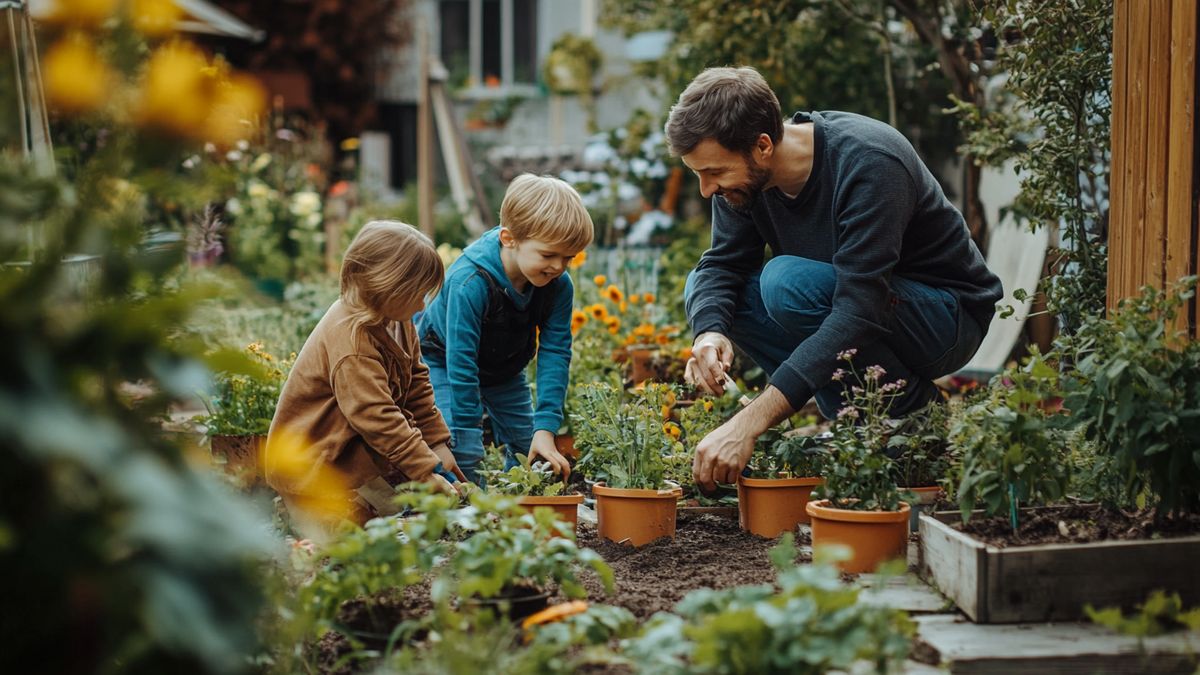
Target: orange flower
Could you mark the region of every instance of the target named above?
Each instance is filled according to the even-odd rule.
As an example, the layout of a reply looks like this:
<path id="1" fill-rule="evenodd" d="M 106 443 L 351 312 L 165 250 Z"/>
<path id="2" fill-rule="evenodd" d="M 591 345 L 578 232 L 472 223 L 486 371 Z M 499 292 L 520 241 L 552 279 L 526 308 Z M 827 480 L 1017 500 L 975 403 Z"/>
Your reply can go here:
<path id="1" fill-rule="evenodd" d="M 655 299 L 655 295 L 653 293 L 647 292 L 643 294 L 643 299 L 645 303 L 649 304 L 654 303 Z"/>
<path id="2" fill-rule="evenodd" d="M 609 332 L 614 335 L 618 334 L 620 329 L 620 319 L 615 316 L 609 316 L 604 319 L 605 323 Z"/>
<path id="3" fill-rule="evenodd" d="M 580 310 L 574 310 L 572 313 L 571 330 L 573 334 L 577 333 L 588 321 L 588 317 L 586 313 Z"/>
<path id="4" fill-rule="evenodd" d="M 596 303 L 586 308 L 588 313 L 594 318 L 601 321 L 606 321 L 609 317 L 608 311 L 602 304 Z"/>
<path id="5" fill-rule="evenodd" d="M 631 294 L 628 299 L 630 304 L 638 304 L 640 301 L 640 296 L 637 294 Z"/>
<path id="6" fill-rule="evenodd" d="M 664 420 L 669 420 L 671 416 L 672 407 L 668 405 L 663 405 L 661 408 L 661 415 Z"/>
<path id="7" fill-rule="evenodd" d="M 585 249 L 576 254 L 572 259 L 568 265 L 569 269 L 578 269 L 587 261 L 587 253 Z"/>
<path id="8" fill-rule="evenodd" d="M 673 439 L 678 439 L 681 434 L 681 430 L 679 426 L 673 422 L 668 422 L 663 425 L 663 431 Z"/>
<path id="9" fill-rule="evenodd" d="M 679 358 L 682 360 L 689 360 L 692 356 L 692 349 L 689 347 L 683 347 L 679 352 Z"/>
<path id="10" fill-rule="evenodd" d="M 607 282 L 607 276 L 603 274 L 599 274 L 592 278 L 594 282 L 597 286 L 604 286 Z"/>
<path id="11" fill-rule="evenodd" d="M 624 300 L 624 295 L 618 287 L 614 285 L 609 285 L 603 292 L 605 297 L 613 303 L 622 303 Z"/>
<path id="12" fill-rule="evenodd" d="M 636 343 L 637 341 L 636 336 L 629 334 L 624 339 L 623 343 L 628 346 Z"/>
<path id="13" fill-rule="evenodd" d="M 659 333 L 655 338 L 655 342 L 660 345 L 665 345 L 669 343 L 670 339 L 670 335 Z"/>
<path id="14" fill-rule="evenodd" d="M 642 323 L 632 330 L 633 335 L 641 337 L 650 337 L 654 335 L 655 329 L 653 325 L 648 323 Z"/>
<path id="15" fill-rule="evenodd" d="M 627 308 L 627 303 L 623 300 L 619 302 L 618 310 L 622 313 L 626 312 Z"/>

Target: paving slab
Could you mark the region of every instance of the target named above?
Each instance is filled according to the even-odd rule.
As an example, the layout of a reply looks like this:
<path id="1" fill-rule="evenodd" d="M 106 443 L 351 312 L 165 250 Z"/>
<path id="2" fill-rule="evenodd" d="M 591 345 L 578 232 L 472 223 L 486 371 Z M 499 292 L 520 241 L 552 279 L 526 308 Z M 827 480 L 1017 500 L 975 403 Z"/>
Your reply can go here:
<path id="1" fill-rule="evenodd" d="M 889 607 L 906 611 L 913 615 L 922 614 L 955 612 L 954 605 L 913 573 L 899 576 L 879 577 L 872 574 L 859 575 L 858 582 L 866 587 L 860 596 L 860 601 L 872 605 Z"/>
<path id="2" fill-rule="evenodd" d="M 912 618 L 918 624 L 918 638 L 951 673 L 978 674 L 1043 673 L 1049 675 L 1100 675 L 1134 673 L 1197 673 L 1200 636 L 1186 632 L 1144 639 L 1120 635 L 1099 625 L 1075 623 L 975 625 L 960 614 L 929 614 Z"/>

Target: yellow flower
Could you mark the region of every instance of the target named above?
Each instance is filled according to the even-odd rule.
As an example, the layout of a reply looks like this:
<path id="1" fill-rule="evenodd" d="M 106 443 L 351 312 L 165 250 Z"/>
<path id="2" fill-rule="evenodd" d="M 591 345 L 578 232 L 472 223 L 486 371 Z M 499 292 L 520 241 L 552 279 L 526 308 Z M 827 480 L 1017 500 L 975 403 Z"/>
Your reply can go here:
<path id="1" fill-rule="evenodd" d="M 357 137 L 350 137 L 341 141 L 339 146 L 342 151 L 349 152 L 359 149 L 360 145 L 360 139 Z"/>
<path id="2" fill-rule="evenodd" d="M 673 439 L 678 439 L 681 434 L 681 430 L 679 426 L 672 422 L 668 422 L 663 425 L 663 431 Z"/>
<path id="3" fill-rule="evenodd" d="M 609 332 L 615 335 L 619 333 L 620 327 L 620 321 L 618 317 L 614 316 L 609 316 L 604 319 L 605 323 Z"/>
<path id="4" fill-rule="evenodd" d="M 137 116 L 140 123 L 180 136 L 193 136 L 201 134 L 209 112 L 213 76 L 205 72 L 208 67 L 204 56 L 195 46 L 177 41 L 155 50 L 148 60 L 141 88 Z"/>
<path id="5" fill-rule="evenodd" d="M 594 282 L 598 286 L 603 286 L 607 283 L 607 279 L 606 275 L 599 274 L 592 278 Z"/>
<path id="6" fill-rule="evenodd" d="M 674 406 L 677 401 L 676 395 L 674 391 L 668 389 L 665 395 L 665 399 L 668 406 Z"/>
<path id="7" fill-rule="evenodd" d="M 87 26 L 96 26 L 110 18 L 117 10 L 120 0 L 53 0 L 52 21 L 70 22 Z"/>
<path id="8" fill-rule="evenodd" d="M 174 31 L 177 22 L 182 16 L 182 11 L 173 0 L 133 0 L 131 12 L 135 29 L 149 37 L 161 37 Z"/>
<path id="9" fill-rule="evenodd" d="M 260 83 L 252 77 L 245 75 L 236 75 L 220 85 L 217 89 L 205 133 L 206 139 L 220 145 L 228 146 L 245 137 L 252 128 L 252 121 L 266 106 L 266 93 Z"/>
<path id="10" fill-rule="evenodd" d="M 714 405 L 711 400 L 704 400 L 703 403 L 704 410 L 707 412 L 712 412 Z"/>
<path id="11" fill-rule="evenodd" d="M 578 269 L 587 261 L 587 253 L 585 249 L 574 256 L 568 265 L 569 269 Z"/>
<path id="12" fill-rule="evenodd" d="M 655 294 L 648 292 L 643 293 L 643 299 L 645 303 L 649 304 L 654 303 L 655 299 Z"/>
<path id="13" fill-rule="evenodd" d="M 574 310 L 572 313 L 571 329 L 573 334 L 578 332 L 588 321 L 588 317 L 586 313 L 580 310 Z"/>
<path id="14" fill-rule="evenodd" d="M 679 358 L 684 361 L 689 360 L 692 356 L 692 349 L 689 347 L 685 347 L 680 349 L 679 354 Z"/>
<path id="15" fill-rule="evenodd" d="M 636 336 L 643 337 L 650 337 L 654 335 L 655 329 L 653 325 L 648 323 L 642 323 L 633 329 L 632 333 Z"/>
<path id="16" fill-rule="evenodd" d="M 270 434 L 264 454 L 264 469 L 274 485 L 279 485 L 290 495 L 291 503 L 308 519 L 316 523 L 331 524 L 348 517 L 352 513 L 351 489 L 344 476 L 313 452 L 313 445 L 305 436 L 286 429 L 281 429 Z"/>
<path id="17" fill-rule="evenodd" d="M 640 300 L 640 296 L 637 294 L 631 294 L 628 299 L 630 304 L 638 304 Z"/>
<path id="18" fill-rule="evenodd" d="M 80 33 L 73 33 L 54 44 L 46 55 L 44 64 L 45 72 L 45 93 L 51 105 L 73 115 L 94 111 L 103 105 L 110 93 L 113 76 L 112 70 L 100 54 L 91 39 Z"/>
<path id="19" fill-rule="evenodd" d="M 607 309 L 601 304 L 597 303 L 586 308 L 593 318 L 606 322 L 609 317 Z"/>
<path id="20" fill-rule="evenodd" d="M 670 339 L 670 335 L 659 333 L 655 338 L 655 342 L 660 345 L 665 345 L 669 343 Z"/>
<path id="21" fill-rule="evenodd" d="M 618 305 L 618 309 L 620 313 L 625 313 L 627 309 L 627 305 L 625 301 L 622 300 Z"/>
<path id="22" fill-rule="evenodd" d="M 618 287 L 614 285 L 609 285 L 603 292 L 605 297 L 612 302 L 618 304 L 624 302 L 624 295 Z"/>
<path id="23" fill-rule="evenodd" d="M 671 416 L 672 408 L 670 405 L 663 405 L 661 408 L 661 415 L 664 420 L 669 420 Z"/>

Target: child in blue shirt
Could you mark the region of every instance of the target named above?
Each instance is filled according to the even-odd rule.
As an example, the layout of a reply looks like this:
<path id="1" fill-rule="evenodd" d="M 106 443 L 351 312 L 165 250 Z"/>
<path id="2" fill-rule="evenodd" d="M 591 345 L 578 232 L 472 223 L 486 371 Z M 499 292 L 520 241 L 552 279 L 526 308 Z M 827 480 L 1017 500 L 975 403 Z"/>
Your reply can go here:
<path id="1" fill-rule="evenodd" d="M 422 355 L 428 365 L 436 403 L 451 431 L 453 452 L 459 467 L 469 480 L 478 480 L 476 469 L 483 456 L 482 417 L 486 409 L 498 444 L 504 444 L 509 467 L 515 454 L 528 454 L 531 460 L 542 459 L 565 478 L 570 464 L 555 448 L 555 436 L 561 424 L 571 356 L 573 285 L 566 268 L 572 259 L 593 241 L 593 223 L 577 192 L 558 178 L 526 174 L 514 179 L 507 190 L 500 211 L 501 224 L 470 245 L 448 270 L 442 291 L 417 320 Z M 536 357 L 537 404 L 535 408 L 524 369 Z"/>

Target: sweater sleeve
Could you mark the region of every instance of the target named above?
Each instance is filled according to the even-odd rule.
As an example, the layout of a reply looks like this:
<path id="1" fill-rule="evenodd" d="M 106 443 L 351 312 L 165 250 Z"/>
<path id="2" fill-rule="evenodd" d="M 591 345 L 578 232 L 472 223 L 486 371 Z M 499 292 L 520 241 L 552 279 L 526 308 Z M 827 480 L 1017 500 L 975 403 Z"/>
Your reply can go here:
<path id="1" fill-rule="evenodd" d="M 827 384 L 838 365 L 836 356 L 843 350 L 862 347 L 888 335 L 888 319 L 892 311 L 891 274 L 899 259 L 904 232 L 916 205 L 915 184 L 904 165 L 892 156 L 873 152 L 849 171 L 834 193 L 834 220 L 840 239 L 832 259 L 836 281 L 831 313 L 816 332 L 798 345 L 772 376 L 771 383 L 782 391 L 794 408 L 799 408 L 819 389 Z"/>
<path id="2" fill-rule="evenodd" d="M 415 423 L 427 444 L 432 447 L 448 441 L 451 436 L 441 413 L 436 406 L 428 368 L 420 356 L 419 341 L 414 339 L 406 348 L 413 355 L 412 364 L 411 390 L 407 396 L 410 411 L 413 415 Z"/>
<path id="3" fill-rule="evenodd" d="M 478 360 L 483 318 L 487 308 L 488 295 L 487 282 L 478 275 L 486 273 L 481 271 L 466 276 L 461 282 L 457 281 L 450 287 L 442 290 L 446 293 L 445 322 L 445 336 L 446 368 L 449 385 L 450 410 L 445 412 L 453 424 L 453 430 L 467 429 L 477 430 L 481 429 L 483 412 L 481 397 Z"/>
<path id="4" fill-rule="evenodd" d="M 687 318 L 695 336 L 711 331 L 728 336 L 740 293 L 749 277 L 760 270 L 763 263 L 765 243 L 749 216 L 734 209 L 720 196 L 712 198 L 712 247 L 702 255 L 694 271 L 691 291 L 685 299 Z"/>
<path id="5" fill-rule="evenodd" d="M 557 433 L 562 423 L 564 402 L 568 383 L 572 341 L 571 326 L 571 316 L 573 307 L 574 287 L 569 275 L 564 273 L 553 301 L 553 305 L 545 324 L 540 327 L 536 360 L 537 403 L 534 415 L 534 429 Z"/>
<path id="6" fill-rule="evenodd" d="M 331 378 L 337 405 L 351 426 L 374 449 L 386 458 L 410 480 L 421 480 L 428 476 L 440 460 L 426 442 L 420 430 L 414 427 L 393 399 L 386 368 L 379 358 L 363 355 L 351 355 L 343 358 L 334 366 Z"/>

